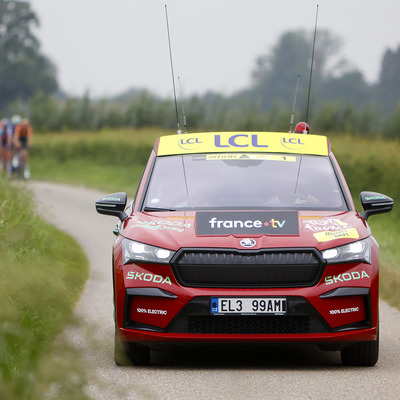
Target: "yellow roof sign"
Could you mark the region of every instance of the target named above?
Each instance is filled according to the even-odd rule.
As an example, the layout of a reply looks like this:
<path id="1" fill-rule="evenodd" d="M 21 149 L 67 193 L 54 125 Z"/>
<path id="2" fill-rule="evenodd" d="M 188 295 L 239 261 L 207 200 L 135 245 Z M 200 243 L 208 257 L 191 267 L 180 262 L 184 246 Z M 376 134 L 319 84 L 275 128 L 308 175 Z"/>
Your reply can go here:
<path id="1" fill-rule="evenodd" d="M 325 136 L 288 133 L 264 132 L 224 132 L 218 133 L 210 132 L 208 133 L 201 133 L 164 136 L 160 138 L 157 154 L 159 156 L 182 154 L 207 153 L 240 152 L 271 153 L 285 153 L 319 155 L 328 156 L 328 141 Z"/>

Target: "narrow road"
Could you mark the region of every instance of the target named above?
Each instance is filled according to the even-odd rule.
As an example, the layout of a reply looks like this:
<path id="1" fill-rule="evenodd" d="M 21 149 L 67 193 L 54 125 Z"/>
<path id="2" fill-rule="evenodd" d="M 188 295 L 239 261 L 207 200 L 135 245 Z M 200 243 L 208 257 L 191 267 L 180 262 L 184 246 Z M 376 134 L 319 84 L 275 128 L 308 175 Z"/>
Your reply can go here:
<path id="1" fill-rule="evenodd" d="M 381 346 L 379 363 L 373 368 L 342 367 L 339 352 L 323 352 L 316 348 L 307 346 L 278 345 L 261 347 L 223 347 L 174 349 L 153 354 L 153 364 L 147 367 L 117 367 L 113 361 L 114 334 L 111 273 L 111 247 L 115 237 L 112 232 L 117 220 L 111 217 L 101 216 L 95 212 L 94 202 L 105 194 L 79 187 L 39 182 L 29 182 L 29 186 L 33 191 L 38 212 L 49 221 L 76 239 L 80 244 L 90 260 L 91 273 L 84 292 L 76 308 L 74 322 L 64 331 L 64 337 L 81 351 L 88 365 L 88 394 L 94 399 L 169 399 L 173 400 L 186 399 L 223 399 L 236 400 L 261 399 L 265 400 L 294 399 L 299 400 L 400 399 L 400 312 L 381 301 Z"/>

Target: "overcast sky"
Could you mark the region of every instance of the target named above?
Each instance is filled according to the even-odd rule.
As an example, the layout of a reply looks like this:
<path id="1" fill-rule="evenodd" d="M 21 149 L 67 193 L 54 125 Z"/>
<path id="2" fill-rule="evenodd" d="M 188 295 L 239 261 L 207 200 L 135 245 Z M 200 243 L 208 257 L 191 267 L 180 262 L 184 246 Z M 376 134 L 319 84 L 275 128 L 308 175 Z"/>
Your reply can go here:
<path id="1" fill-rule="evenodd" d="M 175 73 L 179 77 L 184 96 L 211 90 L 226 94 L 245 88 L 251 81 L 251 73 L 259 56 L 268 53 L 277 42 L 282 33 L 298 29 L 314 30 L 316 7 L 319 3 L 318 29 L 326 29 L 343 40 L 341 55 L 349 61 L 353 67 L 361 70 L 368 81 L 373 82 L 378 79 L 381 60 L 386 49 L 396 50 L 400 45 L 400 0 L 393 0 L 207 0 L 30 0 L 33 9 L 39 17 L 41 25 L 37 33 L 42 45 L 42 51 L 57 65 L 60 86 L 69 93 L 81 95 L 88 89 L 91 96 L 103 96 L 116 94 L 131 88 L 145 88 L 162 96 L 173 96 L 165 13 L 167 3 Z"/>

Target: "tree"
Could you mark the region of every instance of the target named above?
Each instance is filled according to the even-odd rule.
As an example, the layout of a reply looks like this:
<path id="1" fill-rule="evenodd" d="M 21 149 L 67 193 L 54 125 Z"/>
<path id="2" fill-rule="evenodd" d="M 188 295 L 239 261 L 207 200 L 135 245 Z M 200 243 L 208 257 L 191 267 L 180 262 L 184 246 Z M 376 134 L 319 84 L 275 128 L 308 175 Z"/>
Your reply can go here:
<path id="1" fill-rule="evenodd" d="M 308 87 L 311 63 L 311 59 L 313 36 L 309 33 L 303 30 L 286 32 L 281 36 L 276 46 L 273 48 L 271 53 L 261 57 L 257 61 L 256 67 L 252 74 L 253 80 L 253 84 L 252 93 L 255 98 L 261 99 L 263 109 L 267 110 L 271 108 L 273 104 L 282 103 L 290 110 L 293 100 L 297 76 L 301 76 L 298 95 L 298 99 L 304 99 L 304 104 Z M 313 87 L 317 87 L 322 78 L 326 72 L 326 65 L 332 55 L 335 54 L 339 46 L 339 40 L 326 31 L 320 31 L 317 36 L 313 75 Z"/>
<path id="2" fill-rule="evenodd" d="M 29 3 L 22 1 L 14 1 L 0 0 L 0 109 L 4 109 L 12 102 L 17 99 L 27 100 L 34 95 L 36 91 L 40 91 L 47 95 L 53 93 L 57 90 L 58 86 L 56 78 L 56 70 L 54 66 L 48 58 L 40 53 L 40 43 L 32 32 L 33 28 L 39 26 L 39 22 L 37 16 L 31 9 Z"/>
<path id="3" fill-rule="evenodd" d="M 373 104 L 372 94 L 373 95 L 371 88 L 365 80 L 363 74 L 358 71 L 354 70 L 352 71 L 343 73 L 341 76 L 335 77 L 329 77 L 321 83 L 321 88 L 319 92 L 319 101 L 323 103 L 330 101 L 343 100 L 358 106 L 365 106 Z"/>
<path id="4" fill-rule="evenodd" d="M 378 98 L 383 114 L 387 116 L 394 112 L 400 100 L 400 45 L 397 51 L 388 50 L 386 51 L 382 60 L 381 69 L 377 91 Z"/>
<path id="5" fill-rule="evenodd" d="M 388 119 L 383 129 L 383 133 L 386 137 L 399 139 L 400 137 L 400 102 L 398 102 L 397 106 L 393 112 Z"/>

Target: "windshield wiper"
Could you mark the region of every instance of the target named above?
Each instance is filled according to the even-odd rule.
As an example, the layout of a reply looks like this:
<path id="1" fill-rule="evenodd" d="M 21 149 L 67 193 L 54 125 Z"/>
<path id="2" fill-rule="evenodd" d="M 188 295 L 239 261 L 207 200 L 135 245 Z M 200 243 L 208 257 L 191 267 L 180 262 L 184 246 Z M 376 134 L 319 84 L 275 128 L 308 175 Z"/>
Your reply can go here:
<path id="1" fill-rule="evenodd" d="M 148 212 L 160 212 L 177 211 L 174 209 L 161 208 L 153 207 L 144 207 L 143 211 Z"/>

